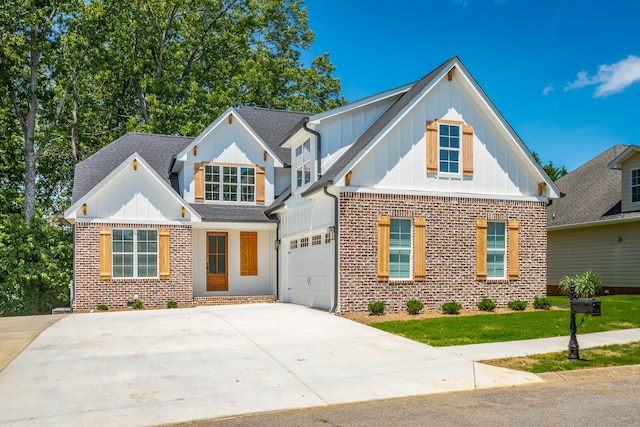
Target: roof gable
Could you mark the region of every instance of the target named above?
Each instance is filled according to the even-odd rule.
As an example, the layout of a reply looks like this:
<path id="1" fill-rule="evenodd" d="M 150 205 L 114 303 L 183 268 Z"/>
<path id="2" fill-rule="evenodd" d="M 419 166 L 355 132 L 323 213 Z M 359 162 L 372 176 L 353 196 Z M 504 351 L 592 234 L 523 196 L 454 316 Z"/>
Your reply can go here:
<path id="1" fill-rule="evenodd" d="M 640 153 L 640 146 L 636 145 L 630 145 L 623 151 L 612 160 L 608 165 L 609 168 L 614 169 L 622 169 L 624 163 L 637 153 Z"/>

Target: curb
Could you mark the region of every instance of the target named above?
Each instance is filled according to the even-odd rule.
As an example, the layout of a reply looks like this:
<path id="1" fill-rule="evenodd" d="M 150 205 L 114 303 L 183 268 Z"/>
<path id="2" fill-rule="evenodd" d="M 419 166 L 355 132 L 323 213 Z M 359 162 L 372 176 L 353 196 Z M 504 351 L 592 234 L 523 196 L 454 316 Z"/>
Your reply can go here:
<path id="1" fill-rule="evenodd" d="M 623 378 L 634 376 L 640 376 L 640 365 L 628 365 L 626 366 L 621 366 L 597 368 L 582 369 L 567 371 L 540 373 L 542 374 L 535 374 L 545 382 L 548 383 L 597 380 L 601 380 Z"/>

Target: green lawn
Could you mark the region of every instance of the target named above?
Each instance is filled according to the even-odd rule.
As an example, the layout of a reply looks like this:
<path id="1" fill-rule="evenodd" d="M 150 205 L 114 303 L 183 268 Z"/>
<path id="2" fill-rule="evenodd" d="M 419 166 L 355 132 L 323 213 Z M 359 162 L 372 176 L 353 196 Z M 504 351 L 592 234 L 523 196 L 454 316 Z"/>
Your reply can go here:
<path id="1" fill-rule="evenodd" d="M 531 312 L 516 312 L 503 314 L 464 316 L 450 316 L 417 320 L 370 323 L 374 327 L 434 346 L 445 346 L 529 339 L 569 335 L 569 312 L 567 297 L 549 297 L 554 305 L 567 305 L 554 310 L 538 310 Z M 640 328 L 640 295 L 616 295 L 599 297 L 602 302 L 602 316 L 596 317 L 577 315 L 578 334 L 633 328 Z"/>

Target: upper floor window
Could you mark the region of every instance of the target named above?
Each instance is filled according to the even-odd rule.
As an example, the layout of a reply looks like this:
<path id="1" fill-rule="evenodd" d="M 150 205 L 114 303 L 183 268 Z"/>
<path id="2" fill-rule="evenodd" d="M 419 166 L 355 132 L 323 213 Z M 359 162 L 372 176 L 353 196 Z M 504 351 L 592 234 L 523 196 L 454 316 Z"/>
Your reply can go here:
<path id="1" fill-rule="evenodd" d="M 310 140 L 307 140 L 302 144 L 295 149 L 295 161 L 296 175 L 297 187 L 299 188 L 311 182 L 311 151 Z"/>
<path id="2" fill-rule="evenodd" d="M 461 130 L 459 125 L 445 124 L 439 124 L 439 171 L 446 173 L 459 173 L 460 144 L 461 138 Z"/>
<path id="3" fill-rule="evenodd" d="M 204 176 L 205 185 L 204 192 L 205 200 L 210 201 L 251 202 L 255 202 L 255 195 L 256 179 L 255 168 L 251 167 L 228 166 L 218 165 L 205 165 Z"/>
<path id="4" fill-rule="evenodd" d="M 158 239 L 157 230 L 112 229 L 112 273 L 114 278 L 129 278 L 158 277 Z"/>
<path id="5" fill-rule="evenodd" d="M 631 202 L 640 202 L 640 169 L 631 169 Z"/>

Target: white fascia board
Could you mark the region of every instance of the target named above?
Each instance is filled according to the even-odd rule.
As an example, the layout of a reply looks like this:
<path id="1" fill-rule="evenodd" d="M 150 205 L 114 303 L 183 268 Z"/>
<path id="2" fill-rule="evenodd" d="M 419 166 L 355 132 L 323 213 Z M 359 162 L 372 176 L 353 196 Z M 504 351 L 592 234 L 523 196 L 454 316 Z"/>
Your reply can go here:
<path id="1" fill-rule="evenodd" d="M 286 139 L 279 145 L 283 148 L 292 148 L 293 145 L 298 141 L 305 139 L 303 135 L 307 135 L 312 136 L 312 134 L 307 131 L 303 128 L 301 128 L 295 132 Z"/>
<path id="2" fill-rule="evenodd" d="M 201 216 L 183 199 L 169 186 L 165 180 L 161 178 L 155 170 L 136 152 L 134 152 L 116 168 L 112 171 L 101 181 L 72 205 L 64 212 L 64 218 L 70 222 L 75 221 L 75 213 L 84 203 L 109 184 L 112 179 L 124 171 L 124 169 L 131 166 L 134 159 L 138 162 L 137 166 L 148 173 L 165 189 L 169 196 L 175 200 L 191 214 L 192 222 L 201 222 Z"/>
<path id="3" fill-rule="evenodd" d="M 202 132 L 184 149 L 176 156 L 176 164 L 179 162 L 186 162 L 189 151 L 191 150 L 204 139 L 231 114 L 235 118 L 233 119 L 240 121 L 239 122 L 255 140 L 274 160 L 274 167 L 282 167 L 284 166 L 280 160 L 271 149 L 237 112 L 234 108 L 229 108 L 223 113 Z M 178 171 L 175 164 L 172 172 Z"/>
<path id="4" fill-rule="evenodd" d="M 222 230 L 240 230 L 245 231 L 250 230 L 255 231 L 272 230 L 276 230 L 278 226 L 276 222 L 214 222 L 204 221 L 193 225 L 193 229 Z"/>
<path id="5" fill-rule="evenodd" d="M 416 83 L 414 82 L 400 87 L 376 94 L 330 110 L 325 112 L 314 115 L 308 118 L 310 123 L 317 124 L 328 118 L 354 110 L 380 101 L 406 92 Z"/>
<path id="6" fill-rule="evenodd" d="M 527 158 L 531 166 L 535 169 L 538 174 L 540 179 L 546 183 L 550 190 L 548 199 L 555 199 L 560 198 L 561 192 L 555 184 L 549 177 L 542 167 L 533 157 L 531 153 L 524 143 L 507 122 L 505 118 L 499 112 L 495 106 L 473 78 L 469 78 L 469 73 L 463 65 L 455 61 L 456 66 L 467 83 L 473 90 L 476 95 L 484 104 L 488 111 L 490 111 L 495 120 L 501 127 L 511 138 L 519 149 L 522 154 Z"/>
<path id="7" fill-rule="evenodd" d="M 443 197 L 473 199 L 480 199 L 503 200 L 510 201 L 547 202 L 547 198 L 538 196 L 524 196 L 510 195 L 488 194 L 449 192 L 426 191 L 416 190 L 389 189 L 365 187 L 356 187 L 352 186 L 346 187 L 334 186 L 330 188 L 337 188 L 342 192 L 351 192 L 362 193 L 383 194 L 406 195 L 418 196 Z"/>
<path id="8" fill-rule="evenodd" d="M 636 222 L 640 221 L 640 216 L 630 217 L 613 219 L 580 223 L 575 223 L 556 226 L 547 226 L 548 231 L 566 230 L 569 229 L 586 228 L 609 225 L 626 223 L 631 222 Z"/>
<path id="9" fill-rule="evenodd" d="M 612 161 L 608 164 L 608 168 L 613 169 L 622 169 L 623 164 L 632 154 L 636 152 L 640 152 L 640 146 L 636 145 L 631 145 L 621 153 Z"/>

